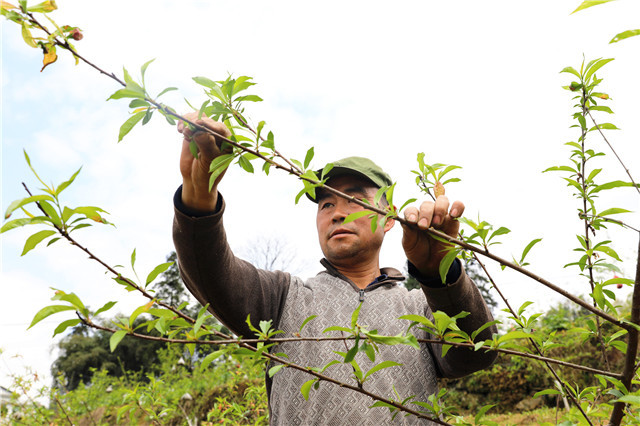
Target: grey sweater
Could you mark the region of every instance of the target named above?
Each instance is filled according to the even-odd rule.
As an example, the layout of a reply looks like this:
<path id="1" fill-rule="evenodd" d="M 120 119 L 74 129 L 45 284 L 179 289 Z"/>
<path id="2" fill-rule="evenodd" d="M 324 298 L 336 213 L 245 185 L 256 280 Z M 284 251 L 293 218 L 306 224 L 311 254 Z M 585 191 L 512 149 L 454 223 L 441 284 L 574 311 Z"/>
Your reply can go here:
<path id="1" fill-rule="evenodd" d="M 381 280 L 361 291 L 326 261 L 322 262 L 326 270 L 305 281 L 286 273 L 260 270 L 233 255 L 228 245 L 222 222 L 224 203 L 220 195 L 219 211 L 212 215 L 203 217 L 191 217 L 176 209 L 174 223 L 174 239 L 182 278 L 189 289 L 202 304 L 209 303 L 211 312 L 234 333 L 246 337 L 254 337 L 244 321 L 250 313 L 254 326 L 262 320 L 272 320 L 275 326 L 285 332 L 277 337 L 294 337 L 303 321 L 311 315 L 318 315 L 305 326 L 302 336 L 341 336 L 339 331 L 323 333 L 324 328 L 336 325 L 349 327 L 352 313 L 363 299 L 358 323 L 370 330 L 376 329 L 380 335 L 396 335 L 406 331 L 410 323 L 397 317 L 407 314 L 431 316 L 432 311 L 440 310 L 452 316 L 462 311 L 472 312 L 468 317 L 457 321 L 460 328 L 470 333 L 493 318 L 478 290 L 463 270 L 458 279 L 446 287 L 408 291 L 398 283 L 405 279 L 396 269 L 383 268 Z M 388 408 L 369 408 L 374 401 L 362 394 L 325 382 L 321 383 L 318 390 L 311 390 L 309 400 L 304 399 L 300 390 L 302 384 L 314 377 L 307 373 L 283 367 L 272 379 L 267 378 L 271 425 L 346 425 L 429 424 L 433 423 L 400 414 L 392 421 Z M 452 349 L 442 358 L 440 345 L 422 344 L 420 350 L 406 345 L 380 346 L 374 363 L 361 351 L 354 359 L 365 372 L 381 361 L 390 360 L 403 364 L 376 372 L 364 384 L 364 390 L 395 400 L 415 395 L 415 401 L 424 401 L 437 390 L 437 377 L 460 377 L 489 366 L 495 359 L 495 353 L 474 352 L 466 348 Z M 278 345 L 274 351 L 287 353 L 290 361 L 306 367 L 321 367 L 333 360 L 342 358 L 335 351 L 345 352 L 354 343 L 339 341 L 289 342 Z M 329 367 L 324 374 L 344 382 L 356 385 L 351 365 L 341 363 Z M 482 331 L 477 339 L 488 339 L 496 330 L 494 326 Z M 425 332 L 413 329 L 417 338 L 434 338 Z"/>

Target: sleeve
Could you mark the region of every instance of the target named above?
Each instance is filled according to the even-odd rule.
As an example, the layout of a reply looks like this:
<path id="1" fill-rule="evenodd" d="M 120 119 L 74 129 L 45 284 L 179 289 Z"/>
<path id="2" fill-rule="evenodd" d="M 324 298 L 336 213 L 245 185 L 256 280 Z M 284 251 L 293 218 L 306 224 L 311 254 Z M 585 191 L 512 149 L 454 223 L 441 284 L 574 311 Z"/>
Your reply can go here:
<path id="1" fill-rule="evenodd" d="M 456 321 L 459 328 L 470 335 L 484 324 L 493 321 L 494 319 L 479 290 L 466 273 L 462 267 L 461 272 L 456 281 L 444 287 L 433 288 L 423 285 L 422 288 L 427 298 L 429 306 L 433 312 L 441 311 L 450 316 L 456 315 L 463 311 L 471 314 Z M 448 378 L 455 378 L 464 376 L 488 367 L 495 361 L 498 354 L 494 351 L 475 350 L 467 348 L 451 348 L 443 358 L 442 355 L 442 345 L 433 344 L 431 348 L 438 371 L 441 377 Z M 497 327 L 493 324 L 477 335 L 475 341 L 491 339 L 493 334 L 497 332 Z"/>
<path id="2" fill-rule="evenodd" d="M 254 327 L 262 320 L 272 320 L 275 327 L 278 325 L 291 280 L 290 274 L 278 271 L 273 272 L 258 269 L 249 263 L 236 257 L 228 246 L 222 218 L 226 204 L 219 193 L 218 209 L 212 214 L 194 217 L 185 212 L 180 202 L 174 202 L 175 212 L 173 227 L 173 237 L 181 276 L 188 289 L 202 305 L 209 304 L 209 309 L 219 321 L 239 336 L 254 337 L 246 323 L 248 314 Z M 180 200 L 182 188 L 178 188 L 175 199 Z"/>

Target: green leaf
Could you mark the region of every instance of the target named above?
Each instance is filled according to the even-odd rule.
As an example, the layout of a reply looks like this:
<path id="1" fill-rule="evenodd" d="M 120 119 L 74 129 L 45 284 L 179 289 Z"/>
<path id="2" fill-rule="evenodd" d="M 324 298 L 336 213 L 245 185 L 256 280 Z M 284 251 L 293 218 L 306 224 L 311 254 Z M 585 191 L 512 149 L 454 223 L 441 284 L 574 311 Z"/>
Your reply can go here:
<path id="1" fill-rule="evenodd" d="M 318 379 L 314 378 L 304 383 L 301 388 L 301 392 L 305 400 L 309 400 L 309 393 L 311 388 Z"/>
<path id="2" fill-rule="evenodd" d="M 273 377 L 277 372 L 285 366 L 284 364 L 280 364 L 273 367 L 268 370 L 268 375 L 269 377 Z"/>
<path id="3" fill-rule="evenodd" d="M 247 158 L 244 157 L 246 156 L 240 156 L 239 159 L 239 163 L 242 168 L 246 171 L 250 173 L 254 173 L 254 169 L 253 166 Z"/>
<path id="4" fill-rule="evenodd" d="M 601 246 L 593 249 L 595 251 L 599 251 L 605 253 L 618 261 L 622 261 L 621 260 L 615 250 L 607 246 Z"/>
<path id="5" fill-rule="evenodd" d="M 612 130 L 620 130 L 618 127 L 611 123 L 601 123 L 603 124 L 599 124 L 590 128 L 589 131 L 592 131 L 597 129 Z"/>
<path id="6" fill-rule="evenodd" d="M 24 256 L 28 252 L 33 249 L 41 242 L 45 239 L 52 235 L 56 234 L 56 231 L 52 230 L 43 230 L 32 235 L 26 240 L 24 248 L 21 256 Z"/>
<path id="7" fill-rule="evenodd" d="M 164 94 L 170 91 L 174 91 L 179 89 L 176 87 L 167 87 L 158 94 L 157 97 L 158 98 Z"/>
<path id="8" fill-rule="evenodd" d="M 606 106 L 602 106 L 594 105 L 589 107 L 589 110 L 606 112 L 610 114 L 613 114 L 613 112 L 610 107 Z"/>
<path id="9" fill-rule="evenodd" d="M 124 136 L 128 134 L 139 121 L 143 119 L 146 114 L 146 111 L 142 111 L 132 115 L 129 119 L 126 120 L 120 128 L 118 142 L 120 142 L 124 137 Z"/>
<path id="10" fill-rule="evenodd" d="M 399 317 L 399 319 L 402 319 L 418 323 L 425 325 L 430 328 L 434 329 L 436 328 L 432 321 L 423 316 L 412 314 L 407 314 L 409 315 L 404 315 Z"/>
<path id="11" fill-rule="evenodd" d="M 588 82 L 591 76 L 599 69 L 606 64 L 614 60 L 614 58 L 609 58 L 607 59 L 601 59 L 595 62 L 595 64 L 588 69 L 584 79 L 585 82 Z"/>
<path id="12" fill-rule="evenodd" d="M 130 257 L 130 258 L 132 269 L 135 269 L 136 255 L 136 249 L 134 248 Z"/>
<path id="13" fill-rule="evenodd" d="M 533 247 L 536 244 L 542 240 L 542 238 L 538 238 L 533 240 L 527 245 L 523 251 L 521 258 L 519 263 L 523 263 L 525 258 L 529 252 Z"/>
<path id="14" fill-rule="evenodd" d="M 200 370 L 204 370 L 212 361 L 220 357 L 224 352 L 224 350 L 218 350 L 216 351 L 211 353 L 206 356 L 202 361 L 200 365 Z"/>
<path id="15" fill-rule="evenodd" d="M 383 361 L 372 368 L 365 374 L 364 379 L 365 379 L 372 374 L 383 369 L 384 369 L 395 366 L 400 366 L 404 365 L 393 361 Z"/>
<path id="16" fill-rule="evenodd" d="M 76 318 L 77 319 L 72 319 L 66 320 L 59 324 L 54 331 L 53 337 L 63 332 L 68 328 L 71 327 L 78 325 L 81 321 L 80 319 Z"/>
<path id="17" fill-rule="evenodd" d="M 153 58 L 142 65 L 141 70 L 141 78 L 143 86 L 144 86 L 145 78 L 145 74 L 148 67 L 154 60 L 155 62 L 155 58 Z"/>
<path id="18" fill-rule="evenodd" d="M 621 208 L 610 208 L 598 213 L 598 216 L 604 217 L 605 216 L 616 214 L 627 213 L 631 213 L 631 211 Z"/>
<path id="19" fill-rule="evenodd" d="M 62 225 L 61 219 L 58 214 L 54 207 L 48 202 L 42 199 L 39 203 L 41 208 L 45 211 L 46 214 L 51 220 L 55 225 L 60 226 Z"/>
<path id="20" fill-rule="evenodd" d="M 263 99 L 256 95 L 244 95 L 246 96 L 242 96 L 235 98 L 235 101 L 241 102 L 246 101 L 255 102 L 259 102 L 263 101 Z"/>
<path id="21" fill-rule="evenodd" d="M 112 308 L 117 302 L 115 301 L 111 301 L 109 302 L 108 302 L 100 308 L 94 313 L 94 316 L 96 316 L 103 312 L 104 312 Z"/>
<path id="22" fill-rule="evenodd" d="M 13 229 L 27 225 L 34 224 L 39 224 L 44 223 L 49 221 L 47 217 L 42 216 L 38 216 L 33 218 L 23 218 L 15 219 L 5 223 L 0 229 L 0 234 Z"/>
<path id="23" fill-rule="evenodd" d="M 572 12 L 570 13 L 572 14 L 577 12 L 591 7 L 609 2 L 614 0 L 585 0 Z"/>
<path id="24" fill-rule="evenodd" d="M 354 345 L 346 354 L 344 359 L 344 363 L 349 363 L 353 361 L 358 351 L 358 342 L 356 338 L 356 341 Z"/>
<path id="25" fill-rule="evenodd" d="M 304 328 L 306 324 L 317 317 L 317 315 L 311 315 L 304 320 L 299 329 L 300 334 L 301 333 L 303 328 Z"/>
<path id="26" fill-rule="evenodd" d="M 334 166 L 333 163 L 329 163 L 327 164 L 326 164 L 321 173 L 321 179 L 324 180 L 326 175 L 332 170 Z"/>
<path id="27" fill-rule="evenodd" d="M 371 214 L 372 212 L 368 210 L 363 210 L 361 211 L 355 212 L 350 214 L 344 219 L 343 224 L 346 224 L 356 220 L 360 218 Z"/>
<path id="28" fill-rule="evenodd" d="M 324 333 L 331 331 L 340 331 L 345 332 L 351 334 L 352 332 L 352 330 L 346 327 L 340 326 L 331 326 L 323 330 L 323 334 Z"/>
<path id="29" fill-rule="evenodd" d="M 555 389 L 545 389 L 545 390 L 538 392 L 534 394 L 534 398 L 537 398 L 544 395 L 557 395 L 561 392 Z"/>
<path id="30" fill-rule="evenodd" d="M 111 338 L 110 339 L 110 348 L 111 352 L 114 352 L 120 342 L 127 334 L 127 330 L 119 330 L 112 334 Z"/>
<path id="31" fill-rule="evenodd" d="M 36 195 L 13 201 L 8 207 L 5 213 L 5 219 L 7 219 L 11 216 L 12 212 L 24 206 L 33 202 L 41 201 L 42 200 L 46 200 L 54 202 L 54 200 L 51 196 L 47 195 Z"/>
<path id="32" fill-rule="evenodd" d="M 635 406 L 640 406 L 640 396 L 638 395 L 625 395 L 611 402 L 617 402 L 617 401 L 626 403 Z"/>
<path id="33" fill-rule="evenodd" d="M 620 33 L 613 37 L 613 39 L 608 43 L 614 43 L 630 37 L 636 36 L 640 35 L 640 29 L 635 29 L 637 30 L 628 30 Z"/>
<path id="34" fill-rule="evenodd" d="M 64 305 L 51 305 L 41 309 L 34 317 L 31 323 L 27 329 L 29 329 L 39 322 L 51 315 L 55 314 L 59 312 L 71 310 L 75 310 L 74 306 Z"/>
<path id="35" fill-rule="evenodd" d="M 450 268 L 456 257 L 458 253 L 458 250 L 454 248 L 451 248 L 441 261 L 439 267 L 439 272 L 442 283 L 446 285 L 446 277 Z"/>
<path id="36" fill-rule="evenodd" d="M 192 79 L 198 84 L 211 89 L 218 86 L 215 82 L 205 77 L 193 77 Z"/>
<path id="37" fill-rule="evenodd" d="M 570 73 L 574 75 L 579 78 L 580 78 L 580 74 L 572 67 L 565 67 L 559 72 L 561 73 L 565 72 Z"/>
<path id="38" fill-rule="evenodd" d="M 489 241 L 495 237 L 501 235 L 507 234 L 511 232 L 508 228 L 504 227 L 501 227 L 496 230 L 497 231 L 492 232 L 488 240 Z"/>
<path id="39" fill-rule="evenodd" d="M 147 277 L 146 281 L 146 285 L 147 285 L 153 281 L 159 274 L 164 272 L 175 262 L 169 262 L 165 263 L 162 263 L 157 266 L 151 271 Z"/>
<path id="40" fill-rule="evenodd" d="M 234 154 L 224 154 L 217 157 L 211 162 L 210 169 L 211 173 L 209 185 L 210 191 L 216 179 L 226 170 L 233 160 L 235 156 Z"/>
<path id="41" fill-rule="evenodd" d="M 551 171 L 565 171 L 569 172 L 576 173 L 576 170 L 568 166 L 553 166 L 555 167 L 551 167 L 544 170 L 543 173 Z"/>
<path id="42" fill-rule="evenodd" d="M 81 170 L 82 168 L 81 166 L 68 180 L 60 184 L 56 189 L 56 193 L 59 194 L 71 184 L 72 184 L 75 179 Z"/>
<path id="43" fill-rule="evenodd" d="M 123 88 L 125 89 L 120 89 L 113 93 L 107 100 L 116 99 L 127 98 L 131 98 L 144 99 L 144 92 L 137 90 L 136 90 L 129 88 Z"/>
<path id="44" fill-rule="evenodd" d="M 352 314 L 351 319 L 351 327 L 353 330 L 356 326 L 359 315 L 363 302 L 360 302 L 358 306 L 354 311 Z"/>
<path id="45" fill-rule="evenodd" d="M 314 156 L 314 147 L 311 147 L 307 152 L 305 157 L 304 164 L 304 169 L 307 169 Z"/>
<path id="46" fill-rule="evenodd" d="M 617 180 L 619 181 L 614 181 L 599 185 L 591 191 L 592 194 L 595 193 L 599 192 L 603 190 L 607 190 L 620 187 L 625 187 L 634 186 L 632 183 L 628 182 L 621 181 Z"/>

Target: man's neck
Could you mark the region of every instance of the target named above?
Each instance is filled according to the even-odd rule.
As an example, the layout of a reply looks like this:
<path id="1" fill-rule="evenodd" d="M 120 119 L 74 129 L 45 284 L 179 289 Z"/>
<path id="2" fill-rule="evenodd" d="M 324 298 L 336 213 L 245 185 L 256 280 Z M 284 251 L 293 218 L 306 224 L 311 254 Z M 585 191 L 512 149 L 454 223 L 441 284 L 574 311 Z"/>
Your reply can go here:
<path id="1" fill-rule="evenodd" d="M 354 283 L 358 288 L 363 289 L 367 287 L 372 282 L 381 275 L 379 264 L 378 262 L 368 265 L 349 266 L 345 265 L 336 265 L 335 263 L 331 262 L 335 269 Z"/>

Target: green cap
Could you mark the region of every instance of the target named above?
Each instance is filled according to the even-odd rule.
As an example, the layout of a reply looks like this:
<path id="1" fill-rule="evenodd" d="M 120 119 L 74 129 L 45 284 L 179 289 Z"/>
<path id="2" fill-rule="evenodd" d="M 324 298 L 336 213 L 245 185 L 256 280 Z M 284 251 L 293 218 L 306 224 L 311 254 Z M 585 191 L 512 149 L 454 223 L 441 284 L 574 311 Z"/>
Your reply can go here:
<path id="1" fill-rule="evenodd" d="M 331 178 L 344 175 L 355 175 L 366 179 L 370 181 L 379 188 L 385 186 L 391 186 L 393 182 L 390 176 L 382 170 L 383 169 L 369 159 L 363 157 L 353 156 L 332 162 L 333 168 L 323 178 Z M 317 171 L 318 176 L 322 174 L 322 169 Z M 317 202 L 308 195 L 307 193 L 307 197 L 314 202 Z"/>

